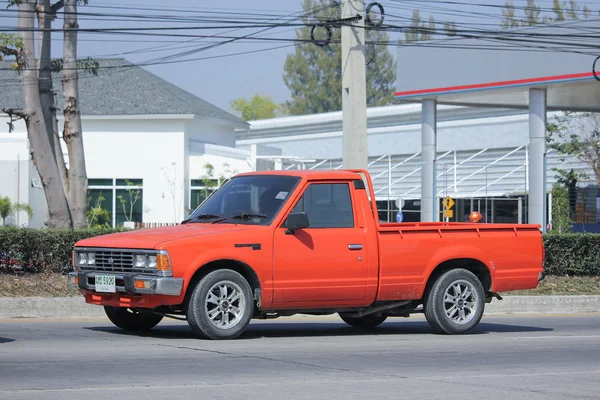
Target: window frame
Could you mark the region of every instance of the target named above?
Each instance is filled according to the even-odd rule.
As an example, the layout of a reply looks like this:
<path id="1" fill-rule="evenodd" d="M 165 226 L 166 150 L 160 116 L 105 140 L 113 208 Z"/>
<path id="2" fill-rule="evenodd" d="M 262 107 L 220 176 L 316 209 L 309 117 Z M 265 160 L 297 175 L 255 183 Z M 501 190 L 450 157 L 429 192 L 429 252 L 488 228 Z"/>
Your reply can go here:
<path id="1" fill-rule="evenodd" d="M 117 194 L 117 190 L 125 190 L 129 189 L 138 190 L 138 189 L 142 191 L 141 195 L 142 205 L 143 208 L 143 199 L 144 195 L 143 186 L 143 178 L 88 178 L 88 190 L 110 190 L 112 197 L 112 221 L 111 221 L 113 230 L 116 226 Z M 116 185 L 117 180 L 128 180 L 132 181 L 134 180 L 142 182 L 142 185 L 133 185 L 129 186 L 125 185 Z M 111 180 L 113 185 L 99 185 L 89 184 L 90 179 L 91 181 L 98 180 Z M 142 212 L 142 223 L 143 221 L 143 210 Z"/>
<path id="2" fill-rule="evenodd" d="M 280 228 L 286 228 L 285 223 L 289 215 L 293 213 L 294 209 L 302 199 L 304 195 L 311 185 L 330 184 L 328 185 L 343 184 L 347 185 L 350 197 L 352 216 L 352 221 L 353 225 L 350 227 L 318 227 L 310 226 L 305 229 L 356 229 L 359 225 L 358 217 L 356 207 L 356 203 L 353 181 L 343 180 L 324 180 L 322 181 L 307 181 L 294 201 L 280 224 Z M 309 218 L 309 224 L 310 222 L 310 216 Z"/>

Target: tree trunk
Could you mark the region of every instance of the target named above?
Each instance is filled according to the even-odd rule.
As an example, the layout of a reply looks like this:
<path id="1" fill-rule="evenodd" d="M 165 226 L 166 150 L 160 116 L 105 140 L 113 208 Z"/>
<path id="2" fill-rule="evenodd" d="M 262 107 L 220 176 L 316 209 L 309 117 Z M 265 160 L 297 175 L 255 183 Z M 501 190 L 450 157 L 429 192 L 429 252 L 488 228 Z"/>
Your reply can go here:
<path id="1" fill-rule="evenodd" d="M 68 177 L 69 181 L 68 199 L 75 228 L 84 228 L 88 225 L 86 220 L 87 198 L 87 191 L 88 187 L 87 180 L 79 103 L 77 63 L 77 0 L 64 0 L 64 62 L 62 74 L 63 91 L 65 100 L 64 113 L 64 127 L 63 136 L 68 146 L 69 164 Z"/>
<path id="2" fill-rule="evenodd" d="M 38 74 L 36 66 L 34 33 L 36 13 L 36 0 L 31 0 L 19 0 L 18 28 L 23 47 L 21 51 L 21 81 L 23 101 L 23 107 L 32 157 L 43 184 L 48 207 L 49 218 L 48 227 L 65 228 L 73 227 L 66 196 L 63 189 L 59 171 L 48 136 L 40 99 Z"/>
<path id="3" fill-rule="evenodd" d="M 39 88 L 41 104 L 48 135 L 52 150 L 57 162 L 65 195 L 68 195 L 68 177 L 61 145 L 60 144 L 55 104 L 52 76 L 51 61 L 51 35 L 50 31 L 52 23 L 55 17 L 55 12 L 50 5 L 50 0 L 42 0 L 37 4 L 38 18 L 38 25 L 41 29 L 38 34 L 39 56 L 38 62 L 39 76 Z"/>

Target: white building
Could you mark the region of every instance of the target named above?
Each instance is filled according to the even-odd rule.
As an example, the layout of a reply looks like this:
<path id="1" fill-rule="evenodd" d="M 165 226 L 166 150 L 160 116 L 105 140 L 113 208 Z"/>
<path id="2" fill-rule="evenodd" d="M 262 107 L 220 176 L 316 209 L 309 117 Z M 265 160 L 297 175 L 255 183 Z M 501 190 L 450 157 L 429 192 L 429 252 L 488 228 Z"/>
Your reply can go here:
<path id="1" fill-rule="evenodd" d="M 100 205 L 110 214 L 106 221 L 111 226 L 120 225 L 127 220 L 151 224 L 180 222 L 202 200 L 201 180 L 205 175 L 207 162 L 214 166 L 214 177 L 251 170 L 250 151 L 235 149 L 235 131 L 248 130 L 248 124 L 240 119 L 144 70 L 121 59 L 102 60 L 98 76 L 82 74 L 79 82 L 85 155 L 92 205 L 96 204 L 100 193 L 104 199 Z M 31 204 L 35 213 L 29 221 L 25 212 L 12 216 L 9 223 L 41 228 L 46 218 L 47 207 L 38 174 L 30 159 L 28 143 L 24 121 L 15 122 L 13 131 L 9 133 L 8 116 L 0 114 L 0 196 L 8 196 L 14 202 Z M 0 82 L 4 82 L 5 88 L 0 99 L 0 110 L 6 107 L 18 108 L 21 104 L 21 93 L 16 72 L 8 70 L 9 63 L 3 61 L 0 65 Z M 132 207 L 128 199 L 130 195 L 141 194 Z M 137 192 L 127 191 L 127 180 L 131 183 Z M 59 110 L 59 130 L 62 126 L 62 114 Z M 63 99 L 59 96 L 56 103 L 60 107 Z M 61 81 L 55 81 L 55 88 L 59 87 Z M 119 198 L 124 198 L 125 208 Z"/>
<path id="2" fill-rule="evenodd" d="M 526 110 L 484 108 L 440 105 L 438 109 L 436 175 L 438 211 L 443 220 L 442 198 L 450 196 L 456 203 L 449 221 L 465 221 L 473 210 L 481 211 L 488 222 L 527 223 L 527 204 L 529 188 L 528 171 L 529 117 Z M 367 109 L 369 171 L 373 179 L 381 219 L 395 221 L 398 208 L 395 203 L 396 199 L 403 198 L 404 205 L 402 209 L 404 221 L 419 221 L 421 192 L 421 104 L 408 104 Z M 259 145 L 279 149 L 284 156 L 295 156 L 295 159 L 283 159 L 280 164 L 285 169 L 338 169 L 342 167 L 342 112 L 335 112 L 315 115 L 287 117 L 268 120 L 251 121 L 251 130 L 238 135 L 237 146 Z M 552 148 L 547 149 L 548 194 L 556 180 L 555 168 L 589 170 L 586 165 L 572 158 L 563 159 Z M 548 120 L 552 121 L 559 113 L 548 113 Z"/>

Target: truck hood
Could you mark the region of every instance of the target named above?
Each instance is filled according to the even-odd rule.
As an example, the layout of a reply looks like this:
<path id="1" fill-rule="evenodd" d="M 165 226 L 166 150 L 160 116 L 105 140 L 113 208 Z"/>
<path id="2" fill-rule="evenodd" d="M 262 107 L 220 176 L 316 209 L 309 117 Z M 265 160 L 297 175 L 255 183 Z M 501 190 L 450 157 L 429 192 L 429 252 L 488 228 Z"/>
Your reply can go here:
<path id="1" fill-rule="evenodd" d="M 193 237 L 228 234 L 253 230 L 259 228 L 258 226 L 246 225 L 219 224 L 215 225 L 200 223 L 192 223 L 190 224 L 180 225 L 160 228 L 144 229 L 98 236 L 82 240 L 75 244 L 76 247 L 130 248 L 133 249 L 154 249 L 168 242 Z"/>

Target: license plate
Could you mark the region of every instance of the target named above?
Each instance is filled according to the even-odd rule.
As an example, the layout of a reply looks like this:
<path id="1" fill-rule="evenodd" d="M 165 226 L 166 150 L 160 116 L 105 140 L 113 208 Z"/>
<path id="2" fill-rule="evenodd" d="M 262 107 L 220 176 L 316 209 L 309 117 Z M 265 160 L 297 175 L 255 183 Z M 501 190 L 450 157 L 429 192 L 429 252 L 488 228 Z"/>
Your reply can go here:
<path id="1" fill-rule="evenodd" d="M 98 292 L 112 293 L 116 293 L 116 289 L 115 276 L 107 275 L 95 275 L 95 291 Z"/>

